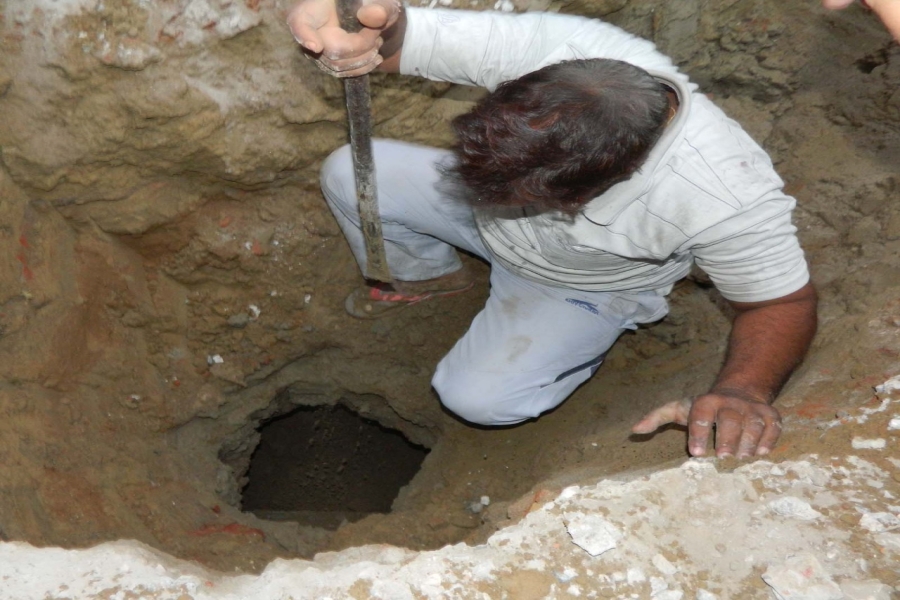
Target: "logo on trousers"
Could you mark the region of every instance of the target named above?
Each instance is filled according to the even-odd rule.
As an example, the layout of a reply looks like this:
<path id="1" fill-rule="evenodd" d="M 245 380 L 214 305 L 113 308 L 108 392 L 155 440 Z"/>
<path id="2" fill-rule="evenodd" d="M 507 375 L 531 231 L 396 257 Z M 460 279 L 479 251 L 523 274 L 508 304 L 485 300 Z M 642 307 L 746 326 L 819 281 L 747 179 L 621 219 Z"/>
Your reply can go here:
<path id="1" fill-rule="evenodd" d="M 572 298 L 566 298 L 565 301 L 573 305 L 581 308 L 595 315 L 599 315 L 599 311 L 597 305 L 589 302 Z"/>

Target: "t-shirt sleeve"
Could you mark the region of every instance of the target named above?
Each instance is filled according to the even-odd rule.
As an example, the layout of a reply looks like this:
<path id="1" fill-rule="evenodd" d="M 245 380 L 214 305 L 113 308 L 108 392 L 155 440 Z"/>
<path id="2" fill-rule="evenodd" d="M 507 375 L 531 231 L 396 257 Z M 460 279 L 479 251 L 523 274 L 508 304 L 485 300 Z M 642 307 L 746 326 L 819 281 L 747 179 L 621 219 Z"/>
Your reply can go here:
<path id="1" fill-rule="evenodd" d="M 755 203 L 751 207 L 703 232 L 692 241 L 691 251 L 697 265 L 705 271 L 725 298 L 740 302 L 755 302 L 776 299 L 798 290 L 810 281 L 807 263 L 796 235 L 796 228 L 791 221 L 791 212 L 796 204 L 793 198 L 777 191 Z"/>
<path id="2" fill-rule="evenodd" d="M 514 79 L 548 65 L 568 60 L 587 58 L 607 58 L 625 61 L 648 70 L 663 71 L 687 80 L 666 56 L 657 51 L 653 43 L 630 34 L 608 23 L 579 16 L 540 12 L 516 14 L 491 11 L 475 11 L 417 8 L 407 8 L 408 24 L 401 56 L 400 72 L 439 81 L 478 86 L 493 90 L 502 82 Z"/>

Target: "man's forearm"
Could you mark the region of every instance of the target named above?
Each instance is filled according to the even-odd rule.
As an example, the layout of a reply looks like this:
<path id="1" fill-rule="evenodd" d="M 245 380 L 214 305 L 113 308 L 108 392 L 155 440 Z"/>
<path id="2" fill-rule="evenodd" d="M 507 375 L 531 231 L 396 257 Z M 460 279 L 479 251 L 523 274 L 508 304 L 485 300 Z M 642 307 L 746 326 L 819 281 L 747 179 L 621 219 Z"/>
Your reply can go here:
<path id="1" fill-rule="evenodd" d="M 725 362 L 711 392 L 771 404 L 793 371 L 803 359 L 815 334 L 817 327 L 817 295 L 812 285 L 808 284 L 796 292 L 774 301 L 757 303 L 731 303 L 738 313 L 734 321 Z"/>
<path id="2" fill-rule="evenodd" d="M 384 31 L 382 35 L 383 43 L 379 51 L 384 61 L 378 67 L 379 71 L 390 73 L 398 73 L 399 69 L 403 43 L 406 31 L 407 23 L 407 17 L 405 8 L 401 4 L 399 16 L 397 20 L 391 27 Z"/>

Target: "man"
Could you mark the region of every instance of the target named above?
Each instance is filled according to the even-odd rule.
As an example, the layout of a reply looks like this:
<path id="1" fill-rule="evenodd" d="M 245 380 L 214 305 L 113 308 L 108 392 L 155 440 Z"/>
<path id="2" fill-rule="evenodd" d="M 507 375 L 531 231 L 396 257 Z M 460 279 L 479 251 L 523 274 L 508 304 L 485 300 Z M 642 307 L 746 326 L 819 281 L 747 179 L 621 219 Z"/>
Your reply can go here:
<path id="1" fill-rule="evenodd" d="M 780 416 L 770 404 L 808 348 L 816 328 L 816 296 L 789 216 L 795 201 L 786 195 L 767 155 L 688 81 L 653 45 L 598 20 L 549 13 L 510 14 L 404 8 L 394 0 L 372 0 L 357 12 L 363 31 L 350 35 L 339 28 L 332 0 L 304 0 L 287 18 L 295 37 L 323 69 L 341 77 L 379 70 L 485 87 L 492 92 L 469 113 L 453 121 L 459 142 L 453 152 L 379 139 L 374 146 L 379 201 L 393 286 L 365 286 L 349 296 L 346 309 L 357 317 L 378 316 L 402 306 L 467 289 L 470 284 L 453 247 L 462 248 L 491 262 L 491 296 L 465 335 L 439 364 L 432 382 L 446 407 L 467 421 L 487 425 L 515 424 L 554 408 L 594 373 L 621 331 L 663 318 L 667 311 L 665 296 L 695 262 L 705 270 L 736 312 L 725 363 L 709 392 L 690 401 L 668 403 L 652 412 L 632 429 L 646 434 L 671 421 L 688 425 L 688 452 L 702 456 L 715 427 L 715 455 L 742 458 L 770 453 L 780 433 Z M 364 271 L 365 253 L 356 210 L 350 154 L 344 147 L 327 160 L 322 171 L 322 189 Z"/>
<path id="2" fill-rule="evenodd" d="M 874 12 L 880 18 L 887 29 L 895 40 L 900 40 L 900 0 L 860 0 L 862 4 Z M 830 10 L 842 10 L 854 3 L 854 0 L 822 0 L 823 6 Z"/>

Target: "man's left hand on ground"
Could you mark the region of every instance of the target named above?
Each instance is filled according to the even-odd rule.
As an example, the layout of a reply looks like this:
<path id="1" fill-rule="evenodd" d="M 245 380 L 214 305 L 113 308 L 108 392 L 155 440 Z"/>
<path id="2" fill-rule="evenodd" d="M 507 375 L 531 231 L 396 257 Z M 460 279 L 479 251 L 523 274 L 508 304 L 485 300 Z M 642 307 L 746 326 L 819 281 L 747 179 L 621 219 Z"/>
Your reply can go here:
<path id="1" fill-rule="evenodd" d="M 648 434 L 669 423 L 674 423 L 688 426 L 688 450 L 692 456 L 702 456 L 706 454 L 708 442 L 715 428 L 715 451 L 718 458 L 733 456 L 744 458 L 768 454 L 775 445 L 781 432 L 781 419 L 777 410 L 773 407 L 763 403 L 727 395 L 711 393 L 697 397 L 693 400 L 676 401 L 665 404 L 651 412 L 632 428 L 633 433 Z"/>
<path id="2" fill-rule="evenodd" d="M 817 294 L 812 284 L 808 283 L 796 291 L 775 299 L 757 302 L 729 302 L 736 312 L 725 362 L 711 391 L 690 401 L 671 402 L 651 412 L 631 429 L 638 434 L 650 433 L 669 422 L 688 426 L 688 450 L 692 456 L 704 456 L 713 427 L 715 427 L 715 451 L 719 458 L 734 456 L 741 458 L 764 455 L 772 450 L 781 432 L 780 414 L 770 404 L 807 351 L 817 327 Z"/>

